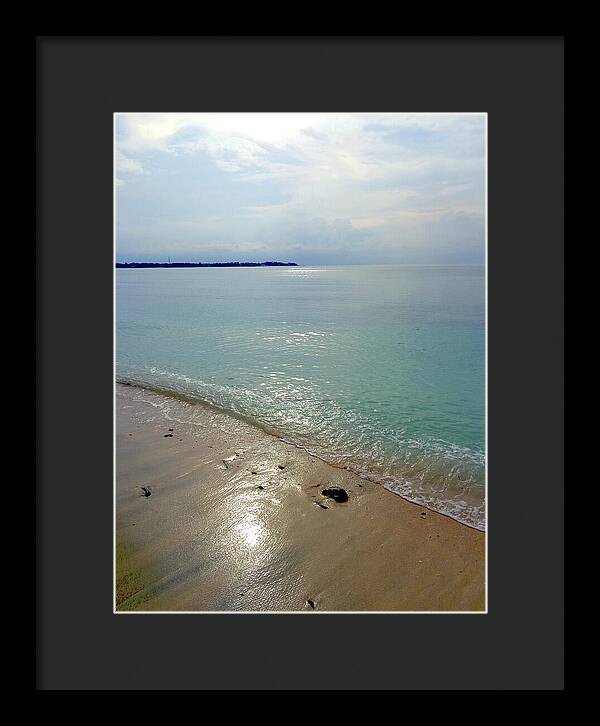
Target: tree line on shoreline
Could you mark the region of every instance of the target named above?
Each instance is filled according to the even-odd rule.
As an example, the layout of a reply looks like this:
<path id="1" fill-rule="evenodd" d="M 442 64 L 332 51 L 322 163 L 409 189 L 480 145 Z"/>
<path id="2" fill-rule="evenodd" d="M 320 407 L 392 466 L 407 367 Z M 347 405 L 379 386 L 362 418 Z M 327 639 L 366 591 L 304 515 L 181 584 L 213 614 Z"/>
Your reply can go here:
<path id="1" fill-rule="evenodd" d="M 128 262 L 124 263 L 120 262 L 116 262 L 116 268 L 122 269 L 133 268 L 177 268 L 200 267 L 272 267 L 287 266 L 297 266 L 297 263 L 293 262 L 265 261 L 267 262 L 236 262 L 216 262 L 212 263 L 176 262 L 161 263 L 145 262 Z"/>

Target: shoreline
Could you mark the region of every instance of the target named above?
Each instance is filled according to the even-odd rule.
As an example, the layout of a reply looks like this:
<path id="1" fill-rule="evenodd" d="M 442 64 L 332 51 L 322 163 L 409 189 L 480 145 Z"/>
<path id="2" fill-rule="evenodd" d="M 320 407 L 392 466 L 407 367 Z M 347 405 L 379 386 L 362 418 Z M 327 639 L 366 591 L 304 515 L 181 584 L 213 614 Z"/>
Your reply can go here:
<path id="1" fill-rule="evenodd" d="M 190 395 L 170 389 L 155 386 L 122 376 L 117 376 L 115 385 L 130 387 L 189 404 L 202 406 L 208 409 L 236 419 L 258 430 L 262 433 L 288 445 L 296 448 L 332 467 L 346 471 L 368 481 L 375 483 L 384 488 L 390 493 L 418 506 L 446 517 L 464 526 L 486 533 L 486 526 L 472 523 L 423 501 L 419 501 L 416 496 L 412 497 L 396 490 L 397 480 L 390 475 L 379 474 L 373 471 L 371 466 L 367 463 L 365 468 L 361 469 L 328 459 L 326 455 L 312 450 L 305 444 L 294 440 L 247 415 L 224 407 L 197 396 Z"/>
<path id="2" fill-rule="evenodd" d="M 425 507 L 415 504 L 346 469 L 331 465 L 292 442 L 287 442 L 213 406 L 165 396 L 129 383 L 116 383 L 117 474 L 116 491 L 116 612 L 232 612 L 485 612 L 485 533 Z M 340 504 L 322 495 L 324 487 L 341 486 L 348 492 L 348 501 Z"/>

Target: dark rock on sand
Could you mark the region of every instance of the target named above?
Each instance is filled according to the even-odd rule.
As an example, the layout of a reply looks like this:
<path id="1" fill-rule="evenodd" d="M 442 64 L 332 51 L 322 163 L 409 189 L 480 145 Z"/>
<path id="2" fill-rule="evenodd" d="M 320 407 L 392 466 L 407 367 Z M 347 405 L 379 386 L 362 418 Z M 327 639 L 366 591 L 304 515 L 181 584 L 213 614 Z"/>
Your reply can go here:
<path id="1" fill-rule="evenodd" d="M 347 492 L 343 488 L 335 486 L 326 488 L 322 491 L 322 495 L 332 499 L 338 503 L 342 503 L 348 501 L 348 496 Z"/>
<path id="2" fill-rule="evenodd" d="M 313 600 L 309 599 L 308 601 L 307 599 L 307 604 L 313 609 L 315 609 L 316 606 Z"/>
<path id="3" fill-rule="evenodd" d="M 173 437 L 173 434 L 165 434 L 164 436 L 165 438 L 172 437 Z"/>
<path id="4" fill-rule="evenodd" d="M 148 487 L 142 486 L 140 487 L 141 491 L 141 496 L 146 497 L 147 497 L 151 496 L 152 492 L 151 491 Z"/>

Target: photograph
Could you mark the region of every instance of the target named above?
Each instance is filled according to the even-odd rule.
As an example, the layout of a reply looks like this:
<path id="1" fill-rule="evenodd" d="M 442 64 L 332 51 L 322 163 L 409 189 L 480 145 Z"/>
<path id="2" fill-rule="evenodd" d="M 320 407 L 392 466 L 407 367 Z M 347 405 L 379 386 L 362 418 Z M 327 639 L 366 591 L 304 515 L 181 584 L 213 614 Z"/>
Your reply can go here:
<path id="1" fill-rule="evenodd" d="M 487 609 L 486 343 L 487 339 L 487 114 L 483 112 L 196 113 L 123 111 L 114 114 L 114 613 L 193 613 L 485 613 Z"/>

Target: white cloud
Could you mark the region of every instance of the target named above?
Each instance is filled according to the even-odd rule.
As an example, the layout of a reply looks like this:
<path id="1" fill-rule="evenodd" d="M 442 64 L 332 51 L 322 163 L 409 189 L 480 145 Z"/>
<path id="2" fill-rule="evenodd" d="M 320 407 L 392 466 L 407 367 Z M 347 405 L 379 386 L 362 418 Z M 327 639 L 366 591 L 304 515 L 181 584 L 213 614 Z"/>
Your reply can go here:
<path id="1" fill-rule="evenodd" d="M 483 115 L 417 114 L 118 114 L 117 119 L 117 169 L 120 181 L 118 208 L 120 223 L 118 244 L 128 248 L 159 235 L 165 246 L 176 235 L 183 247 L 200 254 L 217 235 L 238 249 L 284 249 L 288 239 L 310 238 L 316 252 L 321 234 L 323 246 L 355 247 L 359 238 L 389 251 L 395 237 L 399 252 L 407 238 L 434 250 L 436 244 L 443 248 L 454 235 L 457 245 L 469 244 L 483 256 L 484 184 L 484 119 Z"/>
<path id="2" fill-rule="evenodd" d="M 115 163 L 116 173 L 121 175 L 125 174 L 126 178 L 129 174 L 140 174 L 144 173 L 142 164 L 136 160 L 128 157 L 121 151 L 117 148 L 115 156 Z M 115 183 L 117 187 L 122 187 L 127 182 L 120 176 L 115 178 Z"/>

